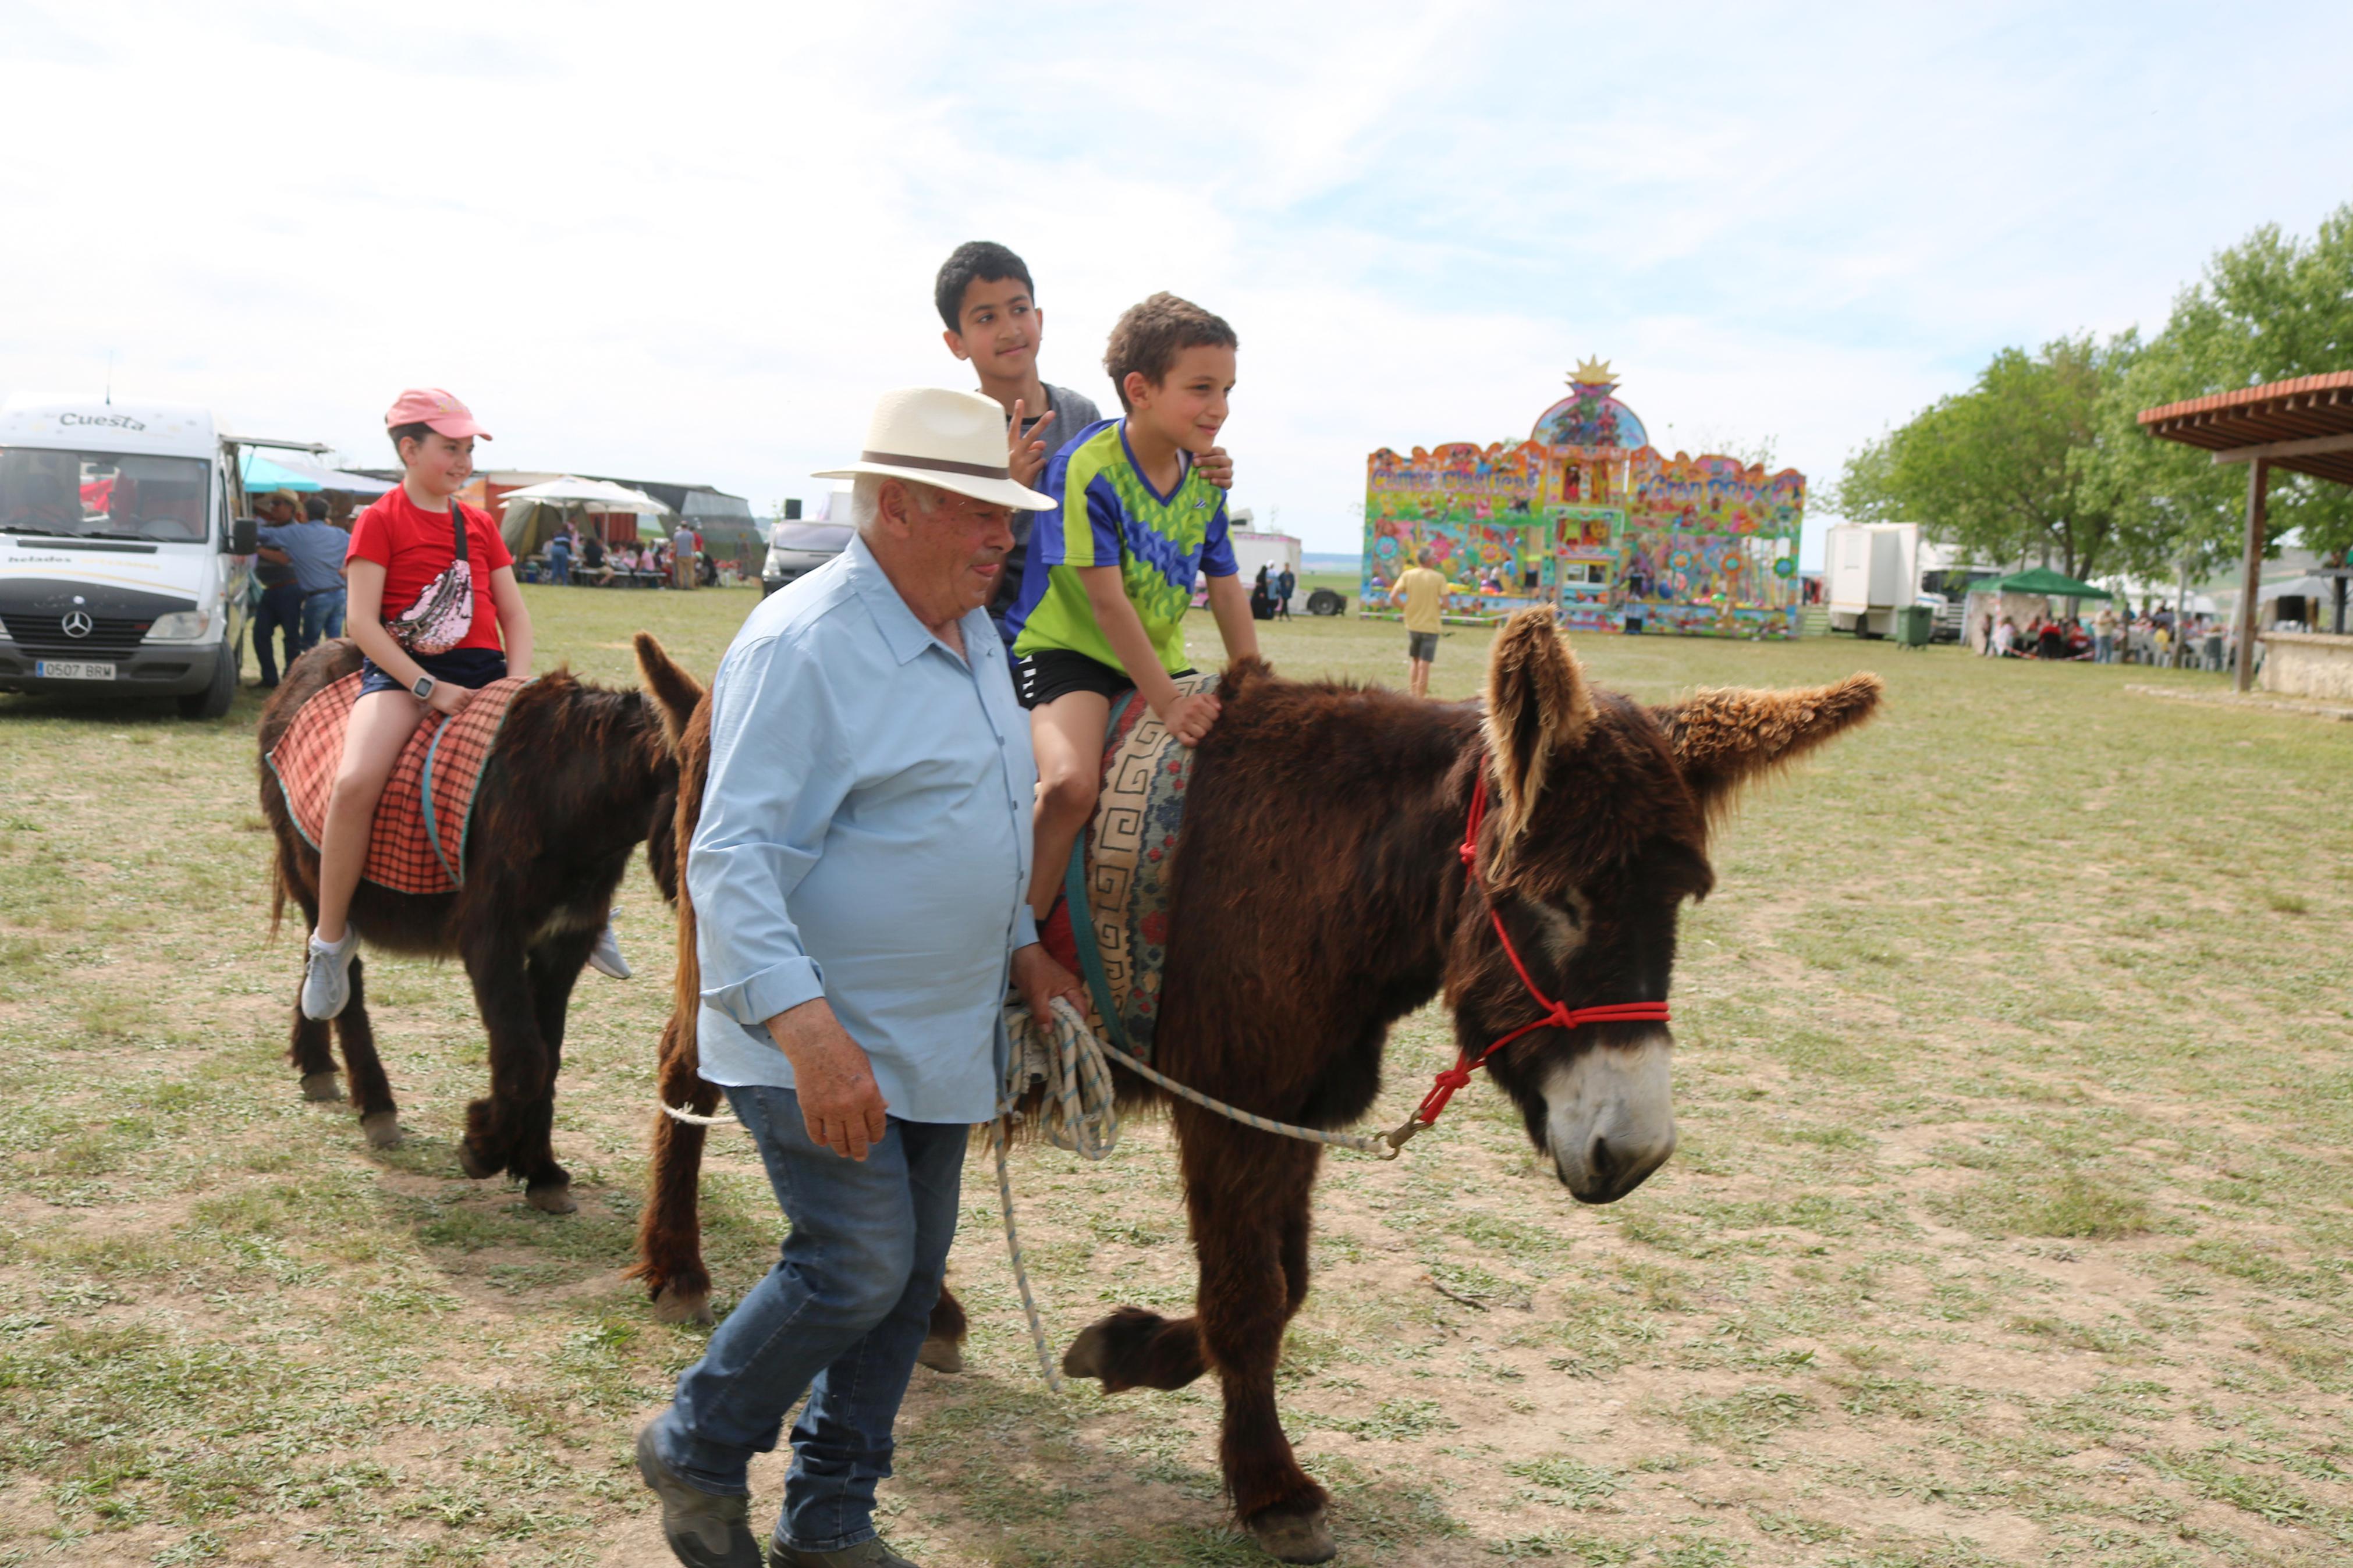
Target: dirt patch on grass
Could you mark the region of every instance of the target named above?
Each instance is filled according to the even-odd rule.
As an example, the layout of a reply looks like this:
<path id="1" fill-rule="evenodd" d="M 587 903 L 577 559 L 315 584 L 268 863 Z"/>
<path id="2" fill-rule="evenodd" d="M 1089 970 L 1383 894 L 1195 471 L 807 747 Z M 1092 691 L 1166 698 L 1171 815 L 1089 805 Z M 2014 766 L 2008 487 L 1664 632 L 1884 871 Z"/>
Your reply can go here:
<path id="1" fill-rule="evenodd" d="M 2353 1139 L 2342 897 L 2312 872 L 2353 856 L 2353 835 L 2321 812 L 2353 762 L 2353 734 L 2269 713 L 2185 708 L 2152 748 L 2143 704 L 2097 668 L 2018 672 L 1938 651 L 1886 664 L 1892 716 L 1746 804 L 1717 846 L 1718 892 L 1686 917 L 1677 977 L 1679 1156 L 1612 1209 L 1578 1209 L 1533 1161 L 1515 1113 L 1476 1087 L 1398 1165 L 1326 1162 L 1309 1305 L 1293 1329 L 1278 1397 L 1305 1462 L 1332 1488 L 1345 1561 L 1709 1564 L 2337 1563 L 2353 1551 L 2346 1152 Z M 0 698 L 0 1048 L 13 1079 L 0 1140 L 0 1562 L 643 1563 L 662 1556 L 628 1447 L 702 1335 L 656 1324 L 625 1281 L 670 949 L 666 911 L 637 867 L 619 917 L 640 981 L 583 983 L 555 1133 L 584 1208 L 558 1220 L 456 1172 L 451 1138 L 485 1079 L 479 1029 L 453 970 L 372 958 L 369 985 L 409 1142 L 372 1153 L 345 1107 L 301 1106 L 282 1051 L 295 950 L 267 942 L 266 841 L 252 832 L 251 693 L 227 722 L 185 725 Z M 991 1183 L 975 1170 L 953 1271 L 976 1319 L 968 1375 L 916 1374 L 883 1528 L 934 1567 L 1251 1563 L 1218 1494 L 1215 1382 L 1170 1394 L 1051 1396 L 1039 1381 L 1002 1253 Z M 1141 1123 L 1105 1167 L 1023 1150 L 1017 1194 L 1056 1345 L 1122 1301 L 1183 1312 L 1192 1272 L 1165 1127 Z M 553 654 L 621 682 L 638 616 L 696 671 L 709 671 L 753 596 L 526 593 Z M 1849 672 L 1868 651 L 1842 640 L 1776 647 L 1596 638 L 1583 647 L 1595 678 L 1653 700 L 1694 685 L 1814 683 Z M 723 1134 L 705 1178 L 722 1310 L 771 1261 L 778 1225 L 757 1164 Z M 1343 620 L 1265 628 L 1280 668 L 1396 679 L 1395 626 Z M 1397 1031 L 1382 1111 L 1397 1113 L 1451 1050 L 1434 1014 Z M 2012 742 L 2014 777 L 1954 765 L 1951 736 L 1995 724 Z M 1461 635 L 1439 662 L 1442 696 L 1474 689 L 1480 637 Z M 764 1521 L 781 1489 L 781 1455 L 754 1470 Z"/>

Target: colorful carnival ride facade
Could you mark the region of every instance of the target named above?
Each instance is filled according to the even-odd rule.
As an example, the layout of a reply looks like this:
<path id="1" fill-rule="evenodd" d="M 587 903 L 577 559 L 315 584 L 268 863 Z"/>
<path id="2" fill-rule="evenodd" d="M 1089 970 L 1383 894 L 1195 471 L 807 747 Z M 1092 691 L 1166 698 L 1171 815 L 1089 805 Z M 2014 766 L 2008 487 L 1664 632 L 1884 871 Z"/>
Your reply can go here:
<path id="1" fill-rule="evenodd" d="M 1795 468 L 1774 472 L 1723 456 L 1666 458 L 1650 445 L 1641 419 L 1612 395 L 1618 385 L 1607 363 L 1586 362 L 1569 376 L 1570 394 L 1539 416 L 1528 439 L 1488 445 L 1450 443 L 1404 455 L 1385 447 L 1368 457 L 1361 607 L 1366 614 L 1388 614 L 1390 585 L 1426 549 L 1451 585 L 1446 618 L 1459 624 L 1484 624 L 1532 605 L 1550 605 L 1567 630 L 1792 638 L 1799 632 L 1801 592 L 1797 556 L 1807 481 Z"/>

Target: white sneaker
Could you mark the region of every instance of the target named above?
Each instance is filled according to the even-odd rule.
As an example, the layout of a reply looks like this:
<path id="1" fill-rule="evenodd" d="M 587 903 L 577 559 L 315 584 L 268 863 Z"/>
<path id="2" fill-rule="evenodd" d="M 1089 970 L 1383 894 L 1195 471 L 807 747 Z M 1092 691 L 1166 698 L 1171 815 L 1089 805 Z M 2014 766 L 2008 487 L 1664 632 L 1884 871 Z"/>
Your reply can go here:
<path id="1" fill-rule="evenodd" d="M 588 958 L 589 964 L 602 973 L 613 978 L 626 980 L 632 977 L 632 971 L 620 952 L 616 932 L 608 921 L 600 932 Z"/>
<path id="2" fill-rule="evenodd" d="M 355 953 L 358 937 L 355 928 L 347 922 L 345 937 L 338 943 L 324 942 L 313 931 L 307 943 L 308 961 L 301 995 L 301 1008 L 306 1017 L 319 1022 L 337 1017 L 350 1002 L 349 965 Z"/>

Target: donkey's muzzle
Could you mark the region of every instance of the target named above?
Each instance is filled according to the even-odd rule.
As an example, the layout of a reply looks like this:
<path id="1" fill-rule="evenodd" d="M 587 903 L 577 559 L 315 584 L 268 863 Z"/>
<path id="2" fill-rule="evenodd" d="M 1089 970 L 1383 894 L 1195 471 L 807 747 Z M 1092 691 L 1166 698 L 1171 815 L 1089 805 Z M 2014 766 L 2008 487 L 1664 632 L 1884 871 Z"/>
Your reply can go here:
<path id="1" fill-rule="evenodd" d="M 1631 1045 L 1596 1045 L 1554 1070 L 1545 1084 L 1546 1145 L 1561 1182 L 1579 1202 L 1597 1205 L 1614 1202 L 1636 1189 L 1672 1154 L 1676 1142 L 1671 1084 L 1672 1041 L 1663 1029 Z"/>

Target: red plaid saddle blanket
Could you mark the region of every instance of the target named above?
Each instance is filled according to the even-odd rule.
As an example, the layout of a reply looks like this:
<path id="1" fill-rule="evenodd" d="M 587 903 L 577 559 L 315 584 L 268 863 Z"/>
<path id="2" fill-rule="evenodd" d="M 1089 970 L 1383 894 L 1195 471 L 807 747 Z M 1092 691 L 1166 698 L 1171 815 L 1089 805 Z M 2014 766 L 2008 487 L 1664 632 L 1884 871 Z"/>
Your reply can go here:
<path id="1" fill-rule="evenodd" d="M 377 807 L 364 878 L 394 891 L 418 894 L 447 893 L 462 887 L 467 832 L 480 773 L 514 695 L 527 682 L 507 678 L 481 688 L 469 706 L 454 718 L 431 713 L 418 725 L 396 765 Z M 317 848 L 362 677 L 355 672 L 322 689 L 300 709 L 267 760 L 283 793 L 290 816 L 306 841 Z"/>

